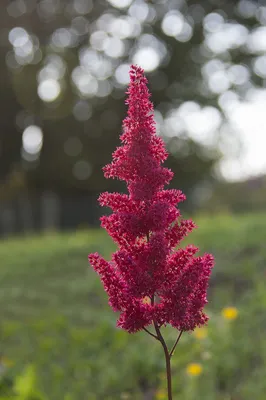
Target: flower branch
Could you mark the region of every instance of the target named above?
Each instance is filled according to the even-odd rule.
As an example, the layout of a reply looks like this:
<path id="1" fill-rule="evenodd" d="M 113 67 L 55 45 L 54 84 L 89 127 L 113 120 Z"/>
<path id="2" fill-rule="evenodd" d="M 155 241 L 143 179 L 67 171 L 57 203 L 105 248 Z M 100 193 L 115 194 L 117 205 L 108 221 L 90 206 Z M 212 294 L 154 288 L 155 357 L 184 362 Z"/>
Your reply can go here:
<path id="1" fill-rule="evenodd" d="M 99 276 L 109 297 L 109 305 L 120 314 L 116 325 L 132 334 L 143 330 L 161 343 L 165 353 L 168 389 L 168 399 L 172 399 L 170 360 L 183 332 L 192 330 L 207 323 L 208 318 L 203 309 L 207 302 L 206 293 L 210 276 L 214 263 L 212 255 L 195 256 L 199 249 L 191 245 L 180 249 L 180 243 L 196 226 L 193 221 L 183 219 L 177 205 L 185 199 L 185 195 L 178 189 L 164 189 L 170 182 L 174 173 L 163 165 L 168 156 L 163 140 L 157 135 L 152 104 L 144 72 L 140 67 L 132 65 L 130 71 L 130 83 L 127 93 L 128 113 L 123 122 L 123 131 L 120 138 L 122 145 L 114 151 L 112 162 L 103 168 L 105 178 L 116 178 L 126 182 L 128 194 L 103 192 L 99 198 L 100 205 L 111 208 L 113 214 L 101 217 L 101 224 L 119 247 L 108 262 L 97 253 L 89 254 L 90 263 Z M 180 332 L 170 353 L 160 330 L 162 325 L 170 325 Z M 149 325 L 154 325 L 156 335 L 148 330 Z M 175 250 L 178 244 L 179 249 Z"/>

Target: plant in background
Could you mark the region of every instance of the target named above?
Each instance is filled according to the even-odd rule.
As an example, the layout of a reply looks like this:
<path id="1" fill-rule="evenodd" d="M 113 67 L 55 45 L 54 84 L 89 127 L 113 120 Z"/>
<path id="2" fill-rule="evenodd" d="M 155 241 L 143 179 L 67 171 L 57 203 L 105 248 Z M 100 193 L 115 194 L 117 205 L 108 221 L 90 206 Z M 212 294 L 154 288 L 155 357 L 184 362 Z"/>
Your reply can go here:
<path id="1" fill-rule="evenodd" d="M 183 331 L 192 331 L 198 326 L 206 325 L 208 318 L 202 310 L 207 302 L 206 292 L 210 275 L 214 263 L 212 255 L 195 256 L 199 249 L 191 245 L 176 250 L 183 238 L 196 227 L 192 220 L 183 220 L 177 205 L 186 199 L 180 190 L 163 188 L 173 178 L 173 172 L 162 166 L 168 155 L 162 139 L 156 135 L 153 106 L 149 99 L 150 95 L 147 86 L 147 80 L 142 69 L 137 66 L 131 66 L 129 89 L 127 93 L 128 114 L 123 123 L 123 132 L 121 136 L 122 146 L 117 148 L 113 154 L 113 162 L 103 168 L 106 178 L 117 178 L 126 182 L 129 194 L 111 193 L 105 192 L 100 195 L 99 201 L 102 206 L 110 207 L 113 211 L 111 215 L 101 217 L 101 224 L 117 244 L 119 249 L 112 255 L 111 261 L 106 261 L 97 253 L 89 254 L 89 260 L 95 271 L 99 274 L 105 289 L 109 296 L 109 303 L 113 310 L 120 313 L 117 326 L 131 333 L 143 330 L 161 343 L 164 351 L 166 363 L 168 399 L 172 399 L 171 372 L 170 360 Z M 178 331 L 176 341 L 170 351 L 160 329 L 169 324 Z M 154 331 L 147 329 L 150 325 L 154 326 Z"/>
<path id="2" fill-rule="evenodd" d="M 28 364 L 20 374 L 13 378 L 13 382 L 10 380 L 8 380 L 8 385 L 9 386 L 5 385 L 5 380 L 0 380 L 0 400 L 44 400 L 47 398 L 42 394 L 41 394 L 37 388 L 37 378 L 36 369 L 33 364 Z"/>

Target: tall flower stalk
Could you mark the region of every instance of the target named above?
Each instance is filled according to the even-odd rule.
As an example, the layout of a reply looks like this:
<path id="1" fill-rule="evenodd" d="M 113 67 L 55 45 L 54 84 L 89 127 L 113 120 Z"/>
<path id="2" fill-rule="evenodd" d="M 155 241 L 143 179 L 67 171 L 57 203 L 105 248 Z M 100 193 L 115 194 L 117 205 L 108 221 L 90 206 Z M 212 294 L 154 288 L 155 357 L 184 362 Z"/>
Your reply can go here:
<path id="1" fill-rule="evenodd" d="M 129 194 L 103 192 L 99 198 L 100 205 L 112 208 L 113 214 L 101 217 L 101 225 L 118 245 L 118 250 L 112 255 L 111 261 L 106 261 L 97 253 L 89 254 L 89 260 L 93 268 L 99 275 L 109 298 L 109 303 L 113 310 L 120 313 L 117 326 L 131 333 L 143 330 L 161 343 L 165 355 L 168 392 L 168 399 L 172 400 L 171 369 L 170 361 L 176 346 L 183 332 L 192 330 L 207 323 L 208 318 L 202 310 L 207 302 L 206 293 L 209 279 L 214 262 L 212 255 L 195 256 L 199 249 L 192 245 L 181 249 L 180 242 L 196 227 L 192 220 L 183 220 L 177 205 L 186 199 L 180 190 L 163 188 L 172 180 L 173 172 L 162 166 L 168 155 L 163 140 L 156 133 L 153 109 L 144 72 L 140 67 L 132 65 L 130 72 L 130 84 L 127 93 L 128 114 L 123 122 L 122 145 L 114 151 L 112 162 L 103 168 L 105 178 L 117 178 L 126 182 Z M 169 324 L 177 330 L 177 338 L 173 348 L 169 350 L 160 328 Z M 147 327 L 154 326 L 153 332 Z"/>

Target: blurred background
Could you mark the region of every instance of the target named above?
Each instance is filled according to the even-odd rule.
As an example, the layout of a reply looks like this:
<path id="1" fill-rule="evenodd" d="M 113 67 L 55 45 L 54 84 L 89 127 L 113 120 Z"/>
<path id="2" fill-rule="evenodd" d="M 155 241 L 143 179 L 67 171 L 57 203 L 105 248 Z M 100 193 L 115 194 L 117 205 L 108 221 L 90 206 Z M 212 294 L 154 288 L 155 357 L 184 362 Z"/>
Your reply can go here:
<path id="1" fill-rule="evenodd" d="M 196 1 L 175 0 L 171 1 L 113 0 L 106 1 L 80 0 L 18 0 L 8 1 L 2 0 L 0 15 L 1 122 L 0 141 L 0 236 L 6 236 L 11 234 L 50 229 L 72 229 L 82 225 L 96 226 L 101 212 L 97 204 L 98 194 L 104 190 L 124 190 L 123 183 L 105 180 L 101 168 L 111 160 L 111 154 L 119 143 L 122 121 L 126 113 L 124 102 L 130 64 L 135 63 L 143 67 L 149 80 L 158 132 L 164 139 L 170 154 L 167 164 L 176 174 L 171 186 L 183 189 L 188 196 L 187 209 L 228 209 L 237 212 L 259 207 L 264 209 L 266 186 L 264 174 L 266 170 L 265 151 L 265 123 L 266 92 L 264 88 L 266 73 L 266 2 L 243 0 L 237 1 L 216 0 Z"/>
<path id="2" fill-rule="evenodd" d="M 105 233 L 97 230 L 99 218 L 106 210 L 100 208 L 96 200 L 102 191 L 125 191 L 124 183 L 104 179 L 102 167 L 111 161 L 112 153 L 119 144 L 122 122 L 126 115 L 125 93 L 129 80 L 129 67 L 133 63 L 144 68 L 154 104 L 157 132 L 165 142 L 170 154 L 165 164 L 176 173 L 170 186 L 184 190 L 188 200 L 181 206 L 184 214 L 193 216 L 201 229 L 189 241 L 200 245 L 202 250 L 215 253 L 216 263 L 210 293 L 210 311 L 213 321 L 207 331 L 184 337 L 176 367 L 175 394 L 185 400 L 203 398 L 207 400 L 265 400 L 266 347 L 264 342 L 266 291 L 264 286 L 266 254 L 264 250 L 266 212 L 266 119 L 266 0 L 1 0 L 0 17 L 0 255 L 1 262 L 0 275 L 0 376 L 6 376 L 0 385 L 5 396 L 13 391 L 24 400 L 43 399 L 43 392 L 49 400 L 132 399 L 166 399 L 162 377 L 164 365 L 160 350 L 141 334 L 132 336 L 115 329 L 115 315 L 109 310 L 106 297 L 95 273 L 87 272 L 87 253 L 97 251 L 109 258 L 115 247 Z M 36 375 L 42 389 L 35 390 Z"/>

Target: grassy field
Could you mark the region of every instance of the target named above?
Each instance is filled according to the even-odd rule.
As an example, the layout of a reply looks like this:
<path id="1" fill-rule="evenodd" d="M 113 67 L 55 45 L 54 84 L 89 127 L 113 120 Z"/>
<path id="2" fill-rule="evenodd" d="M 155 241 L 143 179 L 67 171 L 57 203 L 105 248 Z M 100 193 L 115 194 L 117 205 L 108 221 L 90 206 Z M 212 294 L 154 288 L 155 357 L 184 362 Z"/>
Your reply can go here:
<path id="1" fill-rule="evenodd" d="M 31 371 L 33 383 L 40 393 L 39 397 L 29 396 L 26 400 L 46 399 L 50 400 L 137 399 L 166 399 L 164 388 L 164 362 L 162 350 L 157 342 L 144 333 L 130 335 L 116 328 L 116 315 L 109 309 L 106 296 L 96 274 L 87 266 L 87 253 L 98 251 L 108 259 L 115 246 L 102 229 L 62 234 L 52 233 L 37 237 L 17 238 L 0 242 L 0 348 L 2 379 L 0 386 L 0 399 L 9 399 L 10 390 L 5 382 L 13 381 L 16 376 Z M 207 329 L 183 335 L 173 360 L 173 380 L 175 399 L 190 400 L 202 399 L 207 400 L 265 400 L 266 384 L 266 343 L 265 338 L 266 316 L 266 247 L 264 243 L 266 235 L 266 214 L 255 214 L 243 216 L 232 216 L 226 215 L 194 218 L 199 227 L 185 242 L 199 245 L 202 252 L 206 251 L 214 253 L 216 261 L 209 292 L 208 310 L 211 319 Z M 169 343 L 175 339 L 175 331 L 166 330 Z M 234 312 L 225 316 L 221 311 L 228 307 L 234 307 Z"/>

